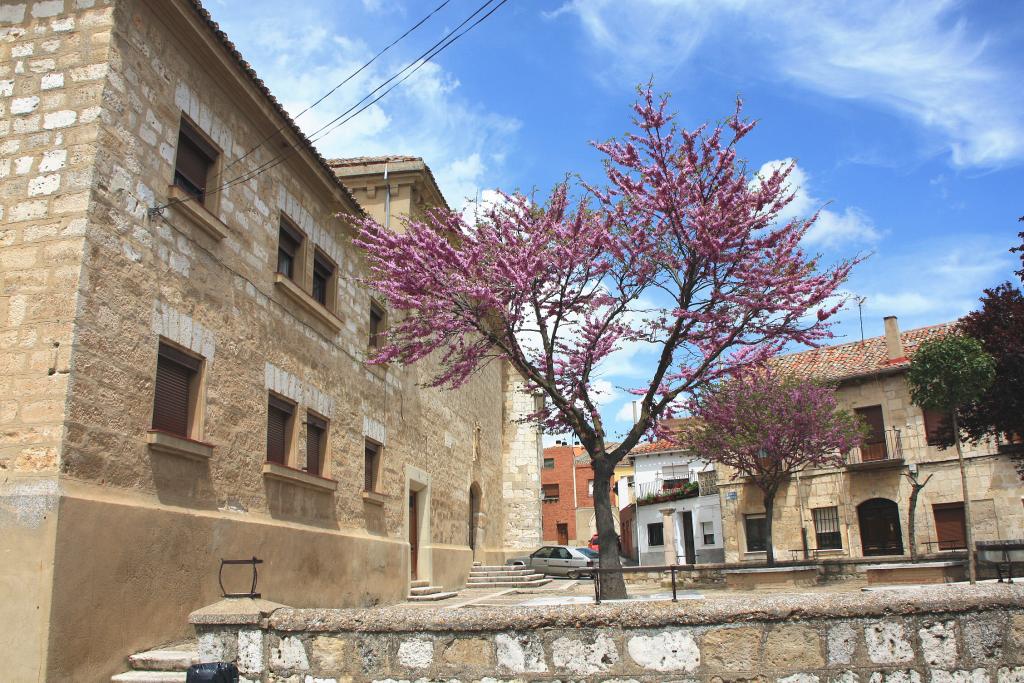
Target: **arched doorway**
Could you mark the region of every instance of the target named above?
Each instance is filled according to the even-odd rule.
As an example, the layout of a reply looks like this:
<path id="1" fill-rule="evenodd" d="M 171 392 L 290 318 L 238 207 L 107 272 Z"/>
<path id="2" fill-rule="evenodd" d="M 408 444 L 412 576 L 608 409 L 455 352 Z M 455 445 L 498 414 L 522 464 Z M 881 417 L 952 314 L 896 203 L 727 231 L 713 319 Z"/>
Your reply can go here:
<path id="1" fill-rule="evenodd" d="M 468 542 L 468 545 L 475 555 L 479 539 L 478 527 L 480 522 L 480 512 L 481 492 L 478 484 L 475 482 L 470 485 L 469 494 Z"/>
<path id="2" fill-rule="evenodd" d="M 880 498 L 876 498 L 865 501 L 858 506 L 858 522 L 861 536 L 862 550 L 864 556 L 892 555 L 902 555 L 904 551 L 898 504 L 891 500 Z"/>

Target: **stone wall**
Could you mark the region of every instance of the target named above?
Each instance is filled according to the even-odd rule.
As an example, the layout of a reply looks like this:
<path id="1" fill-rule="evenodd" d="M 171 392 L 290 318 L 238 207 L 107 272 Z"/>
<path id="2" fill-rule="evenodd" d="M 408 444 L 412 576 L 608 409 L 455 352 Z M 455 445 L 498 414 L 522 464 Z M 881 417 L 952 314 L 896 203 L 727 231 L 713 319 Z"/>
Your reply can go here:
<path id="1" fill-rule="evenodd" d="M 942 587 L 881 593 L 724 598 L 700 602 L 457 610 L 415 610 L 391 608 L 366 612 L 278 609 L 262 619 L 251 614 L 230 614 L 230 607 L 192 616 L 199 635 L 200 659 L 236 661 L 245 681 L 285 682 L 442 681 L 675 681 L 805 683 L 1018 683 L 1024 679 L 1024 589 L 1005 585 L 977 587 Z"/>
<path id="2" fill-rule="evenodd" d="M 541 543 L 543 528 L 540 485 L 543 451 L 541 435 L 534 425 L 525 419 L 536 410 L 536 402 L 541 399 L 527 391 L 525 380 L 513 369 L 506 364 L 505 369 L 504 439 L 502 498 L 504 513 L 503 547 L 509 550 L 533 552 Z"/>

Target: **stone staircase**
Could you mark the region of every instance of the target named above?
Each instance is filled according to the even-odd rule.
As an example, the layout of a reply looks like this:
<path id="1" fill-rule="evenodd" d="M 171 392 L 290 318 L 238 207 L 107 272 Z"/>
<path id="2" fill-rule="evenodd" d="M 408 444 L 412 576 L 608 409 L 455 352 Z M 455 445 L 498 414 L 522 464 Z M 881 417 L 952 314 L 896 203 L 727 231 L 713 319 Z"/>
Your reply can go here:
<path id="1" fill-rule="evenodd" d="M 438 586 L 431 586 L 428 580 L 413 580 L 410 585 L 410 590 L 407 599 L 412 602 L 437 601 L 457 596 L 459 592 L 444 591 L 442 587 Z"/>
<path id="2" fill-rule="evenodd" d="M 116 675 L 111 678 L 112 683 L 185 683 L 187 667 L 199 662 L 197 643 L 191 642 L 134 654 L 129 657 L 130 671 Z"/>
<path id="3" fill-rule="evenodd" d="M 542 586 L 552 581 L 541 574 L 536 573 L 528 567 L 516 565 L 482 565 L 474 562 L 467 581 L 467 588 L 525 588 Z"/>

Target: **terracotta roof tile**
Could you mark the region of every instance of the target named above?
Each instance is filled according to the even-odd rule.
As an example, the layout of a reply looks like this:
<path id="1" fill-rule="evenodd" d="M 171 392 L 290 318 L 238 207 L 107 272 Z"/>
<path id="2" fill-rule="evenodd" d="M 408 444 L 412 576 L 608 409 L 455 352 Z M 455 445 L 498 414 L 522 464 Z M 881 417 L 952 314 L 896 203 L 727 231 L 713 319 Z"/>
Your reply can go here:
<path id="1" fill-rule="evenodd" d="M 823 347 L 777 357 L 772 360 L 773 367 L 789 372 L 803 378 L 830 381 L 837 381 L 904 369 L 909 366 L 910 358 L 916 349 L 923 341 L 940 337 L 950 333 L 955 329 L 956 323 L 941 324 L 904 331 L 901 335 L 906 357 L 895 361 L 889 361 L 884 336 L 874 337 L 860 341 L 833 346 Z"/>

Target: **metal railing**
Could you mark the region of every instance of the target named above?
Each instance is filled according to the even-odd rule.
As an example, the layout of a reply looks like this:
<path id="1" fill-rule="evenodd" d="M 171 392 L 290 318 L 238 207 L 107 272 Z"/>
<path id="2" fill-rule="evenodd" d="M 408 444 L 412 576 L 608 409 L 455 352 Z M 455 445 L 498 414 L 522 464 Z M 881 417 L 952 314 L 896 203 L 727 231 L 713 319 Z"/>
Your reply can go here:
<path id="1" fill-rule="evenodd" d="M 882 440 L 872 443 L 866 443 L 852 449 L 846 455 L 846 463 L 850 465 L 900 460 L 904 458 L 903 436 L 899 428 L 891 428 L 884 431 Z"/>

